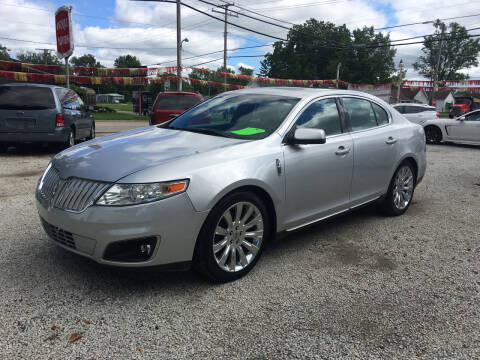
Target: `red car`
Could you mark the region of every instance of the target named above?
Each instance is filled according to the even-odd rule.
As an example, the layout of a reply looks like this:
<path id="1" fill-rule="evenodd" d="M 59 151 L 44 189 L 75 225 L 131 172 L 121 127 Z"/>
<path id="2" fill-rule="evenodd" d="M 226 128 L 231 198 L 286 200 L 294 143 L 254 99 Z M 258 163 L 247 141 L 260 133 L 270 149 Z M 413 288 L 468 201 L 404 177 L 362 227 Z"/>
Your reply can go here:
<path id="1" fill-rule="evenodd" d="M 158 94 L 158 95 L 153 106 L 153 112 L 150 121 L 150 125 L 161 124 L 175 117 L 194 106 L 204 101 L 203 95 L 189 92 L 163 92 Z"/>

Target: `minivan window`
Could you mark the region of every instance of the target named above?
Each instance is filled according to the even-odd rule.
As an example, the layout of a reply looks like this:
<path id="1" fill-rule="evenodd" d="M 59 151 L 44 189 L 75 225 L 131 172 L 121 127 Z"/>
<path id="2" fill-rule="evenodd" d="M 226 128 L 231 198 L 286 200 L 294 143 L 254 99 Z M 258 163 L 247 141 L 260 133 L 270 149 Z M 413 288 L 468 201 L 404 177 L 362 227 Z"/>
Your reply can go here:
<path id="1" fill-rule="evenodd" d="M 155 109 L 158 110 L 186 110 L 198 104 L 202 101 L 202 98 L 197 96 L 183 95 L 162 95 L 158 97 Z"/>
<path id="2" fill-rule="evenodd" d="M 355 98 L 350 98 L 341 98 L 347 111 L 349 116 L 352 131 L 357 131 L 372 128 L 377 126 L 377 124 L 374 112 L 370 102 L 366 100 Z"/>
<path id="3" fill-rule="evenodd" d="M 323 129 L 327 135 L 333 135 L 342 133 L 340 119 L 335 99 L 326 99 L 317 101 L 308 107 L 300 116 L 297 120 L 296 126 L 300 128 L 308 128 Z"/>
<path id="4" fill-rule="evenodd" d="M 62 107 L 67 108 L 71 110 L 78 110 L 83 106 L 83 102 L 79 96 L 72 90 L 67 89 L 63 88 L 57 88 L 55 90 L 62 106 Z"/>
<path id="5" fill-rule="evenodd" d="M 0 86 L 0 109 L 23 110 L 33 110 L 50 109 L 55 108 L 55 100 L 51 89 L 47 87 L 23 86 Z"/>

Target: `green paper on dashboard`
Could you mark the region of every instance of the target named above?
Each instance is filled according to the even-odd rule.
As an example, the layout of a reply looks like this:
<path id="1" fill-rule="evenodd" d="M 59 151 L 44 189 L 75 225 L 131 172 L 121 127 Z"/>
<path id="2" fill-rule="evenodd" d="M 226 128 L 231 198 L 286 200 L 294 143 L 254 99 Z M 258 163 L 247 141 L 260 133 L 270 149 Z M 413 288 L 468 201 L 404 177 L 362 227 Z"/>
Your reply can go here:
<path id="1" fill-rule="evenodd" d="M 253 135 L 261 133 L 264 133 L 265 131 L 264 129 L 249 127 L 243 129 L 231 131 L 231 133 L 233 133 L 239 135 Z"/>

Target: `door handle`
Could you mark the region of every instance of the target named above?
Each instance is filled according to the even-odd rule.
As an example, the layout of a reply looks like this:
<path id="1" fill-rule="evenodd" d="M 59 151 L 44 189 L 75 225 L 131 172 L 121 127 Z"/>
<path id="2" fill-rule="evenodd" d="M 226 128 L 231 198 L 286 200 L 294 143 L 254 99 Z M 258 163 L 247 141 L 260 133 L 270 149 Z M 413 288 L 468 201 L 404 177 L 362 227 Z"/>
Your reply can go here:
<path id="1" fill-rule="evenodd" d="M 336 152 L 335 153 L 336 155 L 340 155 L 339 156 L 348 154 L 350 152 L 350 148 L 346 148 L 343 146 L 339 146 Z"/>
<path id="2" fill-rule="evenodd" d="M 386 144 L 390 144 L 388 145 L 395 144 L 397 141 L 398 140 L 394 138 L 390 136 L 386 141 Z"/>

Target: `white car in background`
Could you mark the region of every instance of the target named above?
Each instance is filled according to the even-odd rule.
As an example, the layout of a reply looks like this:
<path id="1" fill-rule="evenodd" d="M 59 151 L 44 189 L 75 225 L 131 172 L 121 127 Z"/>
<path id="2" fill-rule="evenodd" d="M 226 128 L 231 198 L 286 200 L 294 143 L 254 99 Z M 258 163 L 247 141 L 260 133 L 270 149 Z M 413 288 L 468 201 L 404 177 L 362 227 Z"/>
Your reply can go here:
<path id="1" fill-rule="evenodd" d="M 417 124 L 424 125 L 426 121 L 431 120 L 438 119 L 440 116 L 435 107 L 423 104 L 405 103 L 398 103 L 398 104 L 391 105 L 406 118 L 410 121 Z"/>
<path id="2" fill-rule="evenodd" d="M 427 142 L 430 143 L 437 144 L 441 142 L 452 142 L 465 144 L 480 145 L 480 110 L 476 110 L 453 119 L 446 118 L 430 120 L 423 124 Z"/>

